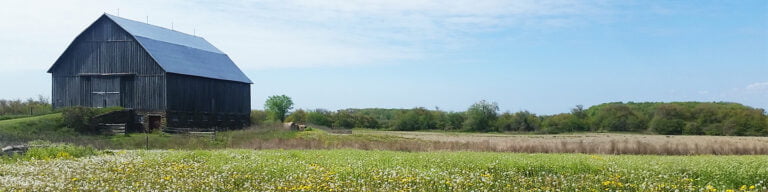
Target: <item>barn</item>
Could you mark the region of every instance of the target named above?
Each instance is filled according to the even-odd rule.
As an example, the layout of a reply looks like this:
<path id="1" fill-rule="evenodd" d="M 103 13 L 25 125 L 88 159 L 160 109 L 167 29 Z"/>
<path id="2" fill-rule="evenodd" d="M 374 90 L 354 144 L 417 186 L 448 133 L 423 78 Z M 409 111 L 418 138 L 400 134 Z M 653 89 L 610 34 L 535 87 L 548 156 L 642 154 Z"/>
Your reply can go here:
<path id="1" fill-rule="evenodd" d="M 147 129 L 184 128 L 238 128 L 248 125 L 250 108 L 250 89 L 251 81 L 224 52 L 218 49 L 203 38 L 161 27 L 108 14 L 104 14 L 77 36 L 55 62 L 48 71 L 52 76 L 52 103 L 55 108 L 75 106 L 98 107 L 120 106 L 135 112 L 135 122 Z"/>

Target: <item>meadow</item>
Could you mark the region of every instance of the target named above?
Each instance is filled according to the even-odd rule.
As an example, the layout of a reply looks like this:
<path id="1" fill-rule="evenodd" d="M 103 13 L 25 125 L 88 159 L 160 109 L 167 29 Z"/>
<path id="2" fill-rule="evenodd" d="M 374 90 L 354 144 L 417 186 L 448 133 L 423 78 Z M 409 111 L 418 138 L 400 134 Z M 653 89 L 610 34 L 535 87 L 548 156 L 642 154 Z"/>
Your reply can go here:
<path id="1" fill-rule="evenodd" d="M 480 133 L 445 131 L 420 132 L 416 131 L 384 131 L 368 129 L 353 129 L 347 134 L 338 134 L 320 129 L 298 132 L 285 130 L 279 125 L 265 125 L 234 131 L 218 132 L 212 137 L 181 134 L 166 134 L 160 133 L 119 135 L 115 136 L 83 135 L 62 126 L 60 113 L 40 116 L 0 121 L 0 145 L 18 144 L 36 140 L 70 143 L 102 149 L 233 149 L 343 149 L 386 150 L 416 152 L 449 151 L 503 152 L 524 153 L 571 153 L 606 154 L 684 155 L 768 155 L 768 137 L 732 136 L 673 136 L 624 133 L 572 133 L 541 135 L 532 134 Z"/>
<path id="2" fill-rule="evenodd" d="M 242 130 L 221 132 L 212 137 L 161 133 L 110 136 L 80 135 L 62 128 L 55 128 L 58 113 L 42 116 L 0 121 L 0 138 L 17 138 L 16 143 L 41 138 L 70 144 L 54 144 L 43 141 L 32 141 L 34 147 L 23 156 L 0 157 L 0 191 L 768 191 L 768 139 L 761 137 L 691 136 L 666 136 L 660 135 L 577 133 L 549 135 L 451 132 L 408 132 L 353 129 L 349 135 L 316 129 L 305 131 L 289 131 L 274 127 L 254 127 Z"/>
<path id="3" fill-rule="evenodd" d="M 765 191 L 768 180 L 768 156 L 653 156 L 629 155 L 549 154 L 496 153 L 490 152 L 405 152 L 350 150 L 136 150 L 105 152 L 91 156 L 76 157 L 63 150 L 48 156 L 1 161 L 0 166 L 0 191 L 226 191 L 582 191 Z"/>

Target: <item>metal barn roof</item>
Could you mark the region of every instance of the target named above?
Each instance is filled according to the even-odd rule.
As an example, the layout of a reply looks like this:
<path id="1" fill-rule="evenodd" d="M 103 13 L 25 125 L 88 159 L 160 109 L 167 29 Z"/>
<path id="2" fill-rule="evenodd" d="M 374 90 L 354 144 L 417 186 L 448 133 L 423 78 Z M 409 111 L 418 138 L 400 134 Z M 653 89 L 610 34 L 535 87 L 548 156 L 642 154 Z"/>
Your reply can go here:
<path id="1" fill-rule="evenodd" d="M 135 38 L 146 50 L 166 72 L 217 79 L 248 83 L 252 83 L 248 77 L 242 72 L 228 56 L 216 48 L 203 38 L 140 22 L 106 14 L 104 15 L 119 25 Z"/>

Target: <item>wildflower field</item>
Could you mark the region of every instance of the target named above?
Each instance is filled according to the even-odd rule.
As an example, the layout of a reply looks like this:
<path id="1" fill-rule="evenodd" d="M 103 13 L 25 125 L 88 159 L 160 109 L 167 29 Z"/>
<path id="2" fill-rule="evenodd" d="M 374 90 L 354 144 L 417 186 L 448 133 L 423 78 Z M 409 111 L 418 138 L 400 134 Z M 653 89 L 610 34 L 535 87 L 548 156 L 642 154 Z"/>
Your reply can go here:
<path id="1" fill-rule="evenodd" d="M 126 151 L 102 152 L 96 155 L 79 157 L 60 152 L 40 159 L 32 158 L 0 161 L 0 191 L 578 191 L 767 191 L 768 173 L 768 156 L 652 156 L 628 155 L 548 154 L 493 153 L 487 152 L 408 152 L 345 150 L 218 150 L 196 151 L 161 150 L 131 150 Z"/>

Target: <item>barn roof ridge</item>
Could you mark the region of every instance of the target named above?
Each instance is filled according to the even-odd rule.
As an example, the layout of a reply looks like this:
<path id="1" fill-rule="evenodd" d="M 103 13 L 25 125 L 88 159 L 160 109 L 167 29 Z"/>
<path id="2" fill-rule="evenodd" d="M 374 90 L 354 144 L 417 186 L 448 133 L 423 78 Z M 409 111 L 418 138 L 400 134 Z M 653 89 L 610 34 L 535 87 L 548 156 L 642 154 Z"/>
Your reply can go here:
<path id="1" fill-rule="evenodd" d="M 156 40 L 174 44 L 184 45 L 188 47 L 216 53 L 224 54 L 223 52 L 211 44 L 203 37 L 189 34 L 179 31 L 163 27 L 129 19 L 105 13 L 103 14 L 116 23 L 133 36 L 140 36 Z"/>
<path id="2" fill-rule="evenodd" d="M 168 73 L 172 73 L 239 82 L 252 84 L 252 82 L 229 57 L 227 54 L 221 51 L 202 37 L 190 35 L 185 33 L 145 23 L 116 16 L 104 13 L 103 17 L 106 17 L 119 26 L 135 39 L 160 66 L 164 70 Z"/>

